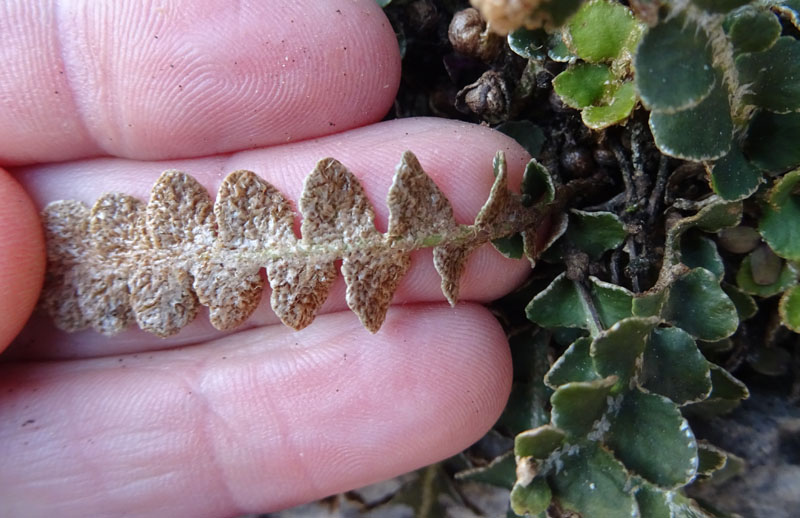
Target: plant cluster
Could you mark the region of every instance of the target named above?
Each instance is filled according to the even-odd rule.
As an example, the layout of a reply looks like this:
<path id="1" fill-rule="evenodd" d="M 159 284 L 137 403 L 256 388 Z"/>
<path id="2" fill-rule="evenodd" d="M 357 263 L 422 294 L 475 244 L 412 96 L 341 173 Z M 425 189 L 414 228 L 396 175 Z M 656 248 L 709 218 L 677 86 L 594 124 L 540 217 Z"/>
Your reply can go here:
<path id="1" fill-rule="evenodd" d="M 556 243 L 545 253 L 529 285 L 496 305 L 509 330 L 515 362 L 515 385 L 507 409 L 495 430 L 516 436 L 513 450 L 457 474 L 457 478 L 512 488 L 509 516 L 662 517 L 722 516 L 687 497 L 685 487 L 696 481 L 725 478 L 743 467 L 741 459 L 695 437 L 687 417 L 728 412 L 749 395 L 746 386 L 728 371 L 744 363 L 757 373 L 774 376 L 786 372 L 792 354 L 778 342 L 787 329 L 800 334 L 800 49 L 800 3 L 796 0 L 590 0 L 560 1 L 471 0 L 487 22 L 471 47 L 456 44 L 463 33 L 452 23 L 450 39 L 457 52 L 490 68 L 458 95 L 480 88 L 505 100 L 501 111 L 463 102 L 462 111 L 513 136 L 538 159 L 530 165 L 552 175 L 557 197 L 577 180 L 594 182 L 595 192 L 584 195 L 593 205 L 572 196 L 556 222 Z M 508 47 L 525 61 L 522 72 L 506 54 L 486 51 L 491 31 L 507 35 Z M 519 236 L 494 243 L 504 254 L 519 258 L 524 252 Z M 445 62 L 450 77 L 457 82 L 459 69 Z M 580 125 L 569 121 L 570 110 L 578 110 Z M 515 316 L 524 305 L 527 324 Z M 619 175 L 617 179 L 597 179 L 602 174 Z"/>

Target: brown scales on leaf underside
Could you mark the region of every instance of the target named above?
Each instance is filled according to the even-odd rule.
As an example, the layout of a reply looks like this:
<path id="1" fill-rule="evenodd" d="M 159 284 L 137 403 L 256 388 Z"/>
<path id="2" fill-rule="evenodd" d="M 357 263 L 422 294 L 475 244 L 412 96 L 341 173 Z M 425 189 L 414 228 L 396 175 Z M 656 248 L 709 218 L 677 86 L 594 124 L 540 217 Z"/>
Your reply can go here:
<path id="1" fill-rule="evenodd" d="M 135 322 L 143 329 L 163 337 L 175 334 L 195 317 L 199 303 L 209 307 L 211 323 L 219 330 L 230 330 L 242 324 L 258 305 L 264 285 L 260 271 L 263 266 L 272 291 L 271 306 L 284 324 L 298 330 L 311 323 L 337 275 L 335 263 L 338 259 L 347 286 L 346 301 L 368 330 L 375 333 L 383 322 L 396 287 L 410 265 L 410 253 L 417 248 L 434 247 L 434 264 L 442 279 L 442 289 L 450 304 L 456 304 L 459 282 L 468 254 L 487 241 L 522 231 L 526 242 L 531 242 L 542 214 L 521 204 L 519 196 L 508 191 L 506 169 L 501 152 L 496 159 L 498 173 L 489 198 L 472 225 L 457 225 L 449 202 L 410 152 L 405 152 L 386 200 L 390 211 L 387 234 L 382 234 L 374 227 L 374 211 L 356 177 L 332 157 L 321 160 L 307 178 L 299 204 L 302 216 L 301 239 L 293 233 L 294 212 L 289 201 L 274 187 L 250 171 L 239 170 L 226 177 L 213 204 L 204 188 L 193 177 L 172 169 L 161 174 L 147 204 L 123 193 L 104 194 L 91 209 L 77 201 L 54 201 L 42 211 L 47 240 L 48 272 L 41 303 L 62 330 L 75 331 L 88 327 L 111 336 Z"/>

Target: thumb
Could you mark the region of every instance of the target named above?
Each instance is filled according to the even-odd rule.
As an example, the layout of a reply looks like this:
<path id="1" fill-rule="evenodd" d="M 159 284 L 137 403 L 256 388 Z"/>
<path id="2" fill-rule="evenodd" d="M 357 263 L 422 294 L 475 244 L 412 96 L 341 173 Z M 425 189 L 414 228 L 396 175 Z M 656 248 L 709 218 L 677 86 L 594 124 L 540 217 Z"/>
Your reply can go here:
<path id="1" fill-rule="evenodd" d="M 21 329 L 33 310 L 41 290 L 46 262 L 44 240 L 38 214 L 31 200 L 23 189 L 9 173 L 0 168 L 0 352 L 8 345 Z"/>

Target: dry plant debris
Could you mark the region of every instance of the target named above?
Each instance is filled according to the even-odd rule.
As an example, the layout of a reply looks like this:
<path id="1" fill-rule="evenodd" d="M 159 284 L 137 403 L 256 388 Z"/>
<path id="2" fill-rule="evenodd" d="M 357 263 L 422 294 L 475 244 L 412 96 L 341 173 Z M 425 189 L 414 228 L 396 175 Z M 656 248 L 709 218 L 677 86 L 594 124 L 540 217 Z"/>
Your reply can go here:
<path id="1" fill-rule="evenodd" d="M 106 193 L 90 208 L 78 201 L 55 201 L 44 208 L 42 217 L 47 239 L 48 270 L 41 303 L 60 329 L 71 332 L 90 327 L 106 335 L 117 334 L 135 321 L 140 328 L 165 338 L 176 333 L 195 318 L 199 303 L 209 307 L 211 323 L 219 330 L 232 330 L 244 322 L 259 304 L 264 284 L 259 270 L 263 267 L 272 290 L 271 307 L 285 325 L 300 330 L 311 323 L 337 275 L 336 260 L 341 260 L 341 271 L 347 285 L 346 301 L 371 333 L 381 327 L 396 287 L 409 267 L 411 251 L 433 246 L 435 267 L 441 276 L 443 293 L 451 304 L 455 304 L 466 259 L 473 250 L 491 240 L 521 232 L 532 248 L 541 212 L 522 205 L 520 195 L 508 191 L 505 161 L 501 152 L 495 159 L 497 176 L 489 198 L 472 225 L 457 225 L 450 202 L 426 173 L 413 153 L 406 151 L 397 169 L 388 195 L 389 219 L 387 234 L 378 233 L 374 225 L 374 211 L 356 177 L 334 158 L 321 159 L 306 180 L 299 204 L 302 219 L 300 239 L 293 232 L 294 213 L 290 202 L 274 187 L 250 171 L 238 170 L 225 178 L 213 204 L 204 188 L 191 176 L 176 170 L 165 171 L 156 183 L 147 204 L 122 193 Z"/>

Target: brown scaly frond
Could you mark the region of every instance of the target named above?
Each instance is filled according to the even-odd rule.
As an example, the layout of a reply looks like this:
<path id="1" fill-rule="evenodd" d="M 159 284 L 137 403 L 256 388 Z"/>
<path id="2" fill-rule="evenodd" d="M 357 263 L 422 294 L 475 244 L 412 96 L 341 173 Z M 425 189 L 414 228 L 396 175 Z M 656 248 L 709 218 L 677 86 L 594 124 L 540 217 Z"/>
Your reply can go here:
<path id="1" fill-rule="evenodd" d="M 258 305 L 264 285 L 259 269 L 264 268 L 272 291 L 271 306 L 283 323 L 298 330 L 311 323 L 336 277 L 336 260 L 341 260 L 348 304 L 368 330 L 375 333 L 382 324 L 396 288 L 409 267 L 411 251 L 433 246 L 435 266 L 442 278 L 442 290 L 451 305 L 457 301 L 459 282 L 468 254 L 486 242 L 520 232 L 531 250 L 536 227 L 543 217 L 540 209 L 523 207 L 520 195 L 508 191 L 505 161 L 500 152 L 495 160 L 497 176 L 489 198 L 472 225 L 457 225 L 451 205 L 411 152 L 404 152 L 388 194 L 389 221 L 387 234 L 378 233 L 374 225 L 374 211 L 356 177 L 334 158 L 322 159 L 306 179 L 299 205 L 302 221 L 300 239 L 293 232 L 294 213 L 290 203 L 277 189 L 250 171 L 239 170 L 226 177 L 213 204 L 204 188 L 191 176 L 172 169 L 161 174 L 146 205 L 126 194 L 104 194 L 91 209 L 76 201 L 55 201 L 42 211 L 47 241 L 48 271 L 41 304 L 61 329 L 71 332 L 90 327 L 110 336 L 121 331 L 134 321 L 143 329 L 163 337 L 173 335 L 194 318 L 200 304 L 209 307 L 211 323 L 219 330 L 230 330 L 242 324 Z"/>

